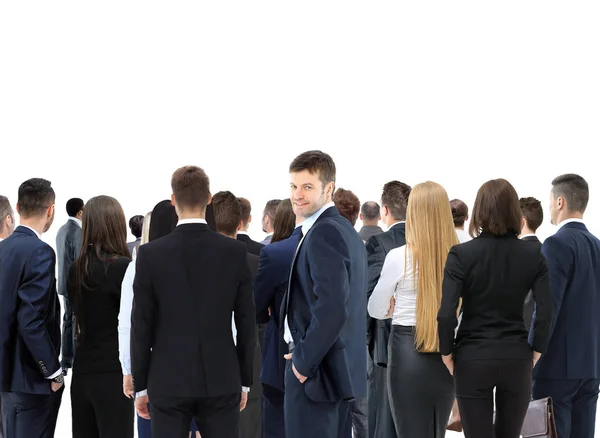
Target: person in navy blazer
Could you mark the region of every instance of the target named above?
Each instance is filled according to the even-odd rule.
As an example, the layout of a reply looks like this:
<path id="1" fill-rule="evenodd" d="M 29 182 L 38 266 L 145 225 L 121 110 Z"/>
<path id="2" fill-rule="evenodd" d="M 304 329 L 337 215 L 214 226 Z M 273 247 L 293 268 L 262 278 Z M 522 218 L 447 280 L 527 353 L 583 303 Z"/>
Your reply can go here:
<path id="1" fill-rule="evenodd" d="M 600 240 L 590 233 L 582 221 L 589 197 L 588 183 L 580 175 L 568 174 L 556 177 L 552 183 L 550 209 L 551 223 L 560 227 L 556 233 L 545 240 L 542 246 L 542 252 L 546 259 L 550 277 L 550 288 L 554 304 L 554 315 L 549 346 L 546 353 L 540 358 L 534 370 L 533 399 L 552 397 L 558 434 L 559 438 L 594 437 L 597 404 L 600 380 Z"/>
<path id="2" fill-rule="evenodd" d="M 6 438 L 53 438 L 63 390 L 63 379 L 59 356 L 61 344 L 60 325 L 60 307 L 56 287 L 55 271 L 56 257 L 53 249 L 40 239 L 42 233 L 46 232 L 53 222 L 55 195 L 50 182 L 43 179 L 36 178 L 26 181 L 19 187 L 17 209 L 21 222 L 12 235 L 0 243 L 0 390 L 2 403 L 11 418 L 5 418 Z"/>
<path id="3" fill-rule="evenodd" d="M 364 244 L 351 224 L 339 214 L 332 201 L 335 182 L 335 165 L 330 156 L 320 151 L 308 151 L 299 156 L 290 164 L 291 199 L 296 215 L 306 218 L 302 226 L 303 236 L 292 264 L 289 286 L 283 303 L 280 325 L 284 330 L 284 339 L 288 344 L 290 353 L 286 355 L 285 394 L 284 405 L 286 438 L 350 438 L 352 425 L 350 414 L 350 401 L 366 396 L 367 379 L 365 338 L 366 323 L 367 258 Z"/>
<path id="4" fill-rule="evenodd" d="M 285 438 L 284 405 L 284 382 L 285 362 L 284 355 L 288 350 L 280 331 L 279 323 L 281 306 L 288 284 L 291 263 L 301 236 L 301 225 L 294 226 L 296 219 L 290 200 L 286 199 L 279 204 L 274 220 L 274 233 L 272 237 L 272 243 L 261 250 L 258 272 L 255 279 L 254 290 L 257 318 L 264 313 L 270 314 L 264 334 L 260 380 L 263 386 L 263 424 L 264 438 Z"/>

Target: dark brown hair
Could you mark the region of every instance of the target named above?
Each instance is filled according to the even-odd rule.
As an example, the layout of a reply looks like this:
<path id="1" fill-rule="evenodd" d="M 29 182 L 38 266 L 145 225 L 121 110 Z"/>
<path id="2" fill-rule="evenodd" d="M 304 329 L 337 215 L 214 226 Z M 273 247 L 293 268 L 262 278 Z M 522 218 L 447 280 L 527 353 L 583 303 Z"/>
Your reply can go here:
<path id="1" fill-rule="evenodd" d="M 18 199 L 17 203 L 19 215 L 24 218 L 42 216 L 55 201 L 55 194 L 50 181 L 40 178 L 32 178 L 22 183 L 18 190 Z"/>
<path id="2" fill-rule="evenodd" d="M 280 199 L 272 199 L 267 202 L 264 209 L 263 214 L 263 220 L 265 215 L 269 217 L 272 222 L 275 218 L 277 209 L 281 201 Z"/>
<path id="3" fill-rule="evenodd" d="M 552 192 L 555 197 L 561 196 L 566 199 L 568 211 L 575 212 L 584 213 L 586 209 L 589 199 L 589 188 L 588 184 L 584 178 L 575 174 L 565 174 L 555 178 L 552 182 Z"/>
<path id="4" fill-rule="evenodd" d="M 522 214 L 526 221 L 528 227 L 531 231 L 535 232 L 541 225 L 543 221 L 543 209 L 540 201 L 533 197 L 527 197 L 519 199 Z"/>
<path id="5" fill-rule="evenodd" d="M 359 215 L 361 205 L 359 199 L 352 191 L 343 189 L 344 188 L 338 188 L 334 193 L 333 200 L 336 207 L 339 211 L 342 216 L 349 220 L 353 227 L 355 225 Z"/>
<path id="6" fill-rule="evenodd" d="M 411 187 L 408 185 L 399 181 L 394 180 L 385 184 L 383 188 L 383 192 L 381 198 L 382 205 L 388 208 L 392 217 L 396 220 L 406 220 L 406 215 L 408 203 L 408 199 L 411 192 Z"/>
<path id="7" fill-rule="evenodd" d="M 14 223 L 14 214 L 11 206 L 9 201 L 7 197 L 0 195 L 0 233 L 4 232 L 4 225 L 6 217 L 9 215 Z"/>
<path id="8" fill-rule="evenodd" d="M 272 236 L 271 243 L 286 239 L 292 235 L 294 231 L 296 222 L 296 217 L 290 199 L 285 199 L 278 204 L 273 224 L 274 231 Z"/>
<path id="9" fill-rule="evenodd" d="M 239 204 L 240 202 L 241 214 L 241 219 L 245 227 L 246 226 L 247 226 L 250 218 L 251 212 L 251 204 L 248 199 L 241 197 L 237 197 Z"/>
<path id="10" fill-rule="evenodd" d="M 231 191 L 220 191 L 213 196 L 212 204 L 214 211 L 217 232 L 222 233 L 228 236 L 232 236 L 236 234 L 241 221 L 241 207 L 239 201 Z"/>
<path id="11" fill-rule="evenodd" d="M 172 175 L 171 184 L 173 193 L 177 204 L 181 209 L 188 210 L 204 210 L 209 202 L 210 192 L 210 183 L 207 175 L 204 170 L 196 166 L 186 166 L 176 170 Z"/>
<path id="12" fill-rule="evenodd" d="M 512 234 L 516 235 L 520 234 L 521 222 L 522 216 L 517 193 L 513 186 L 506 179 L 495 179 L 484 183 L 478 191 L 474 205 L 469 228 L 469 233 L 472 237 L 476 237 L 483 232 L 488 232 L 494 235 L 500 236 L 508 234 Z"/>
<path id="13" fill-rule="evenodd" d="M 456 199 L 450 200 L 450 205 L 452 213 L 453 220 L 455 227 L 463 226 L 465 221 L 468 216 L 468 207 L 462 200 Z"/>
<path id="14" fill-rule="evenodd" d="M 336 168 L 333 159 L 327 154 L 317 150 L 312 151 L 308 151 L 301 154 L 294 159 L 289 168 L 289 172 L 292 173 L 300 172 L 306 170 L 311 174 L 318 173 L 320 180 L 324 186 L 331 182 L 335 183 L 336 177 Z"/>
<path id="15" fill-rule="evenodd" d="M 82 245 L 80 254 L 75 263 L 75 301 L 73 307 L 77 323 L 77 333 L 80 340 L 85 334 L 85 323 L 82 312 L 82 289 L 96 286 L 87 283 L 92 270 L 91 263 L 96 260 L 109 263 L 121 257 L 131 259 L 130 253 L 127 246 L 127 229 L 125 215 L 121 206 L 117 200 L 108 196 L 97 196 L 89 200 L 86 204 L 82 218 Z"/>

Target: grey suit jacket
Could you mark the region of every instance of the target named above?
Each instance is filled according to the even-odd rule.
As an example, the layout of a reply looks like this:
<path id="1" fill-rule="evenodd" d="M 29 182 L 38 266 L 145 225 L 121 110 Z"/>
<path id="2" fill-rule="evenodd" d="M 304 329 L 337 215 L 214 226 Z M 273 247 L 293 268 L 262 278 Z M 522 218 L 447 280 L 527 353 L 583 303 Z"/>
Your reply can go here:
<path id="1" fill-rule="evenodd" d="M 383 232 L 382 228 L 378 226 L 363 226 L 359 232 L 359 235 L 363 241 L 367 241 L 373 236 L 379 234 Z"/>
<path id="2" fill-rule="evenodd" d="M 57 260 L 58 268 L 58 293 L 63 296 L 67 297 L 67 281 L 69 269 L 71 265 L 78 257 L 80 253 L 82 244 L 82 228 L 74 221 L 70 219 L 59 230 L 56 237 Z"/>
<path id="3" fill-rule="evenodd" d="M 264 239 L 264 240 L 260 242 L 263 245 L 269 245 L 271 243 L 272 235 L 273 234 L 269 235 Z"/>
<path id="4" fill-rule="evenodd" d="M 127 242 L 127 245 L 130 253 L 133 257 L 133 249 L 140 245 L 141 241 L 141 238 L 137 238 L 136 240 L 131 242 Z"/>

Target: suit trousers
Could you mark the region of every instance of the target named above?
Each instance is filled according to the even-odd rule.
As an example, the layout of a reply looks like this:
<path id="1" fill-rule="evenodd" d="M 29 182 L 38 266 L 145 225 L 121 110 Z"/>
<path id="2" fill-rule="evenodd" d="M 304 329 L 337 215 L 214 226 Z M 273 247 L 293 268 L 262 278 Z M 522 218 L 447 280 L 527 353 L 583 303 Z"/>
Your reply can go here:
<path id="1" fill-rule="evenodd" d="M 3 393 L 0 395 L 3 407 L 4 417 L 5 438 L 54 438 L 58 414 L 64 390 L 64 385 L 60 390 L 49 395 L 29 394 L 15 392 L 7 393 Z"/>
<path id="2" fill-rule="evenodd" d="M 353 434 L 352 435 L 353 438 L 368 438 L 368 404 L 367 397 L 357 399 L 350 403 L 350 409 L 352 425 Z"/>
<path id="3" fill-rule="evenodd" d="M 596 412 L 600 383 L 600 379 L 535 379 L 533 383 L 533 399 L 552 397 L 558 438 L 593 438 L 595 430 Z"/>
<path id="4" fill-rule="evenodd" d="M 456 361 L 454 373 L 456 389 L 456 394 L 464 432 L 466 438 L 519 438 L 523 423 L 531 397 L 532 360 L 526 359 L 507 359 L 503 360 L 478 360 Z M 494 422 L 494 387 L 496 391 L 495 396 L 496 414 Z"/>
<path id="5" fill-rule="evenodd" d="M 444 437 L 454 398 L 454 383 L 452 377 L 443 362 L 439 353 L 421 353 L 416 351 L 414 341 L 414 328 L 397 325 L 393 325 L 389 339 L 387 376 L 388 380 L 388 393 L 397 435 L 400 438 L 439 438 Z"/>
<path id="6" fill-rule="evenodd" d="M 152 438 L 187 438 L 189 434 L 191 421 L 194 417 L 202 438 L 238 438 L 239 419 L 240 415 L 239 407 L 241 396 L 241 392 L 218 397 L 190 398 L 154 396 L 150 393 L 149 398 L 152 404 Z"/>
<path id="7" fill-rule="evenodd" d="M 284 392 L 267 384 L 263 384 L 263 405 L 262 416 L 263 422 L 262 426 L 264 438 L 285 438 L 284 403 Z"/>
<path id="8" fill-rule="evenodd" d="M 75 343 L 73 325 L 74 318 L 72 305 L 68 297 L 64 296 L 64 309 L 62 333 L 61 348 L 61 365 L 63 369 L 72 368 L 74 357 Z"/>
<path id="9" fill-rule="evenodd" d="M 396 438 L 396 432 L 391 411 L 387 386 L 387 367 L 383 367 L 374 363 L 370 355 L 368 357 L 368 434 L 369 438 Z"/>

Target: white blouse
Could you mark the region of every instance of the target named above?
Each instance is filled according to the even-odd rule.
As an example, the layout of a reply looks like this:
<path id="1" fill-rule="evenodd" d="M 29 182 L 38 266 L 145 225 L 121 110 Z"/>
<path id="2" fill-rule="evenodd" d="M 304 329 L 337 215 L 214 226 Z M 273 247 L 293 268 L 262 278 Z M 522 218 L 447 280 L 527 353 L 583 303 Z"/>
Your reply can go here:
<path id="1" fill-rule="evenodd" d="M 392 324 L 406 326 L 416 326 L 416 306 L 418 269 L 413 273 L 411 254 L 406 245 L 389 251 L 386 256 L 379 280 L 368 302 L 368 311 L 371 317 L 378 319 L 386 319 L 390 304 L 390 300 L 394 295 L 395 301 L 395 307 L 393 311 Z"/>

